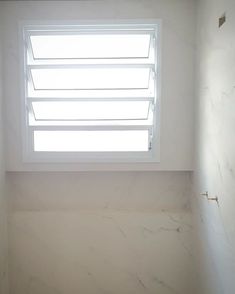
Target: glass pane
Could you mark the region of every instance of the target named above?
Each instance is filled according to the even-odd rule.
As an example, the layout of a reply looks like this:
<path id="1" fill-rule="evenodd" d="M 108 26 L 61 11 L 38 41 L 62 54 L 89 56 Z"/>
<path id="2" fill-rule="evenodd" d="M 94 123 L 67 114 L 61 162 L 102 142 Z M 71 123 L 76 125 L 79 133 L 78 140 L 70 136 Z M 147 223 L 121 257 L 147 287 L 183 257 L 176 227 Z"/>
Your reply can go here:
<path id="1" fill-rule="evenodd" d="M 31 72 L 35 89 L 38 90 L 51 90 L 55 89 L 64 90 L 69 89 L 73 90 L 78 89 L 137 89 L 146 89 L 149 87 L 149 83 L 150 69 L 148 68 L 69 68 L 71 69 L 65 68 L 56 69 L 51 68 L 49 69 L 31 69 Z"/>
<path id="2" fill-rule="evenodd" d="M 39 59 L 75 59 L 82 58 L 86 59 L 99 58 L 146 58 L 149 56 L 150 38 L 150 34 L 83 34 L 77 35 L 44 35 L 32 36 L 30 37 L 34 58 Z"/>
<path id="3" fill-rule="evenodd" d="M 133 152 L 142 151 L 148 151 L 148 130 L 130 130 L 116 131 L 111 131 L 34 131 L 34 151 L 63 152 L 78 152 L 76 151 L 85 152 L 116 152 L 135 151 Z"/>
<path id="4" fill-rule="evenodd" d="M 27 87 L 28 91 L 28 97 L 41 98 L 41 99 L 46 98 L 66 98 L 64 99 L 71 98 L 107 98 L 105 99 L 114 98 L 130 98 L 135 97 L 154 98 L 155 88 L 154 81 L 150 77 L 149 85 L 149 89 L 116 89 L 118 90 L 111 89 L 101 90 L 103 89 L 95 90 L 40 90 L 35 90 L 33 87 L 32 82 L 29 82 Z"/>
<path id="5" fill-rule="evenodd" d="M 86 102 L 80 101 L 72 101 L 68 102 L 64 101 L 51 101 L 43 102 L 32 102 L 33 109 L 36 120 L 109 120 L 107 119 L 115 120 L 124 119 L 128 120 L 135 119 L 147 119 L 148 117 L 149 101 L 116 101 L 98 102 L 90 101 Z"/>

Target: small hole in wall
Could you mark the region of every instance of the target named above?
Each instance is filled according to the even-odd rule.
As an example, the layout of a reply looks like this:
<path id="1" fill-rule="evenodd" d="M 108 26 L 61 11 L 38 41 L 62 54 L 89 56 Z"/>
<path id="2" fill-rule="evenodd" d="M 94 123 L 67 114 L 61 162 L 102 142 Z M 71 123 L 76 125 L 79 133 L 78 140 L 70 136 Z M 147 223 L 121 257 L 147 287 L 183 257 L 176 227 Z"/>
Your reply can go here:
<path id="1" fill-rule="evenodd" d="M 226 14 L 224 13 L 219 19 L 219 29 L 226 21 Z"/>

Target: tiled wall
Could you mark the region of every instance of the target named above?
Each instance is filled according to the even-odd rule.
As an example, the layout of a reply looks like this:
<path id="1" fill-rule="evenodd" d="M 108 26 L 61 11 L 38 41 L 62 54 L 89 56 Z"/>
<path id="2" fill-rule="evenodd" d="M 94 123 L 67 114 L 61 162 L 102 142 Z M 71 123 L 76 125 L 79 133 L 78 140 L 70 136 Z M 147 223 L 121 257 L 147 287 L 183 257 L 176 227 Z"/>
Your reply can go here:
<path id="1" fill-rule="evenodd" d="M 163 294 L 178 293 L 185 293 L 196 294 L 196 276 L 193 257 L 191 212 L 189 208 L 190 176 L 189 172 L 100 173 L 8 173 L 7 177 L 9 188 L 9 237 L 10 273 L 10 294 L 46 294 L 56 293 L 73 294 L 77 293 L 86 294 L 120 293 L 125 294 L 159 293 Z"/>
<path id="2" fill-rule="evenodd" d="M 197 239 L 198 247 L 197 259 L 202 277 L 203 293 L 208 294 L 228 294 L 235 293 L 235 177 L 235 138 L 234 134 L 235 120 L 235 8 L 235 2 L 231 0 L 200 0 L 198 4 L 198 57 L 197 61 L 198 71 L 197 111 L 196 122 L 197 137 L 195 183 L 195 191 L 193 201 L 194 213 L 198 229 Z M 210 197 L 218 197 L 218 204 L 214 201 L 207 201 L 205 197 L 199 194 L 208 191 Z M 219 29 L 219 18 L 226 13 L 226 21 Z"/>

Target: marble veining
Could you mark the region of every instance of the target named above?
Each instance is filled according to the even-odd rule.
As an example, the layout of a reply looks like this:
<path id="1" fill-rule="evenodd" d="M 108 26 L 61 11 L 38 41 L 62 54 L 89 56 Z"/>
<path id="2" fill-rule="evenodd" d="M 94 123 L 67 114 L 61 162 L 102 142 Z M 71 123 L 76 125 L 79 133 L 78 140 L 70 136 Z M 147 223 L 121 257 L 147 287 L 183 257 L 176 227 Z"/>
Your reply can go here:
<path id="1" fill-rule="evenodd" d="M 11 272 L 13 279 L 20 282 L 19 294 L 23 292 L 26 287 L 28 294 L 43 293 L 60 293 L 109 294 L 150 293 L 154 294 L 159 291 L 163 294 L 176 294 L 193 293 L 194 289 L 192 285 L 196 276 L 192 267 L 191 220 L 188 212 L 170 212 L 170 216 L 164 212 L 133 212 L 106 210 L 97 211 L 57 212 L 15 212 L 11 215 L 10 248 L 11 264 Z M 181 283 L 186 277 L 187 282 Z"/>
<path id="2" fill-rule="evenodd" d="M 235 72 L 235 41 L 234 37 L 235 29 L 235 2 L 231 0 L 221 0 L 217 1 L 209 0 L 198 0 L 198 11 L 197 42 L 198 46 L 197 59 L 196 128 L 196 150 L 194 181 L 194 196 L 192 200 L 195 220 L 195 240 L 197 251 L 196 258 L 201 279 L 201 294 L 230 294 L 235 292 L 235 229 L 235 223 L 234 219 L 235 211 L 235 200 L 234 196 L 235 186 L 235 143 L 234 136 L 235 114 L 235 84 L 234 80 Z M 216 21 L 225 11 L 227 16 L 225 24 L 219 28 L 216 25 Z M 218 197 L 218 204 L 199 195 L 206 190 L 211 197 Z"/>

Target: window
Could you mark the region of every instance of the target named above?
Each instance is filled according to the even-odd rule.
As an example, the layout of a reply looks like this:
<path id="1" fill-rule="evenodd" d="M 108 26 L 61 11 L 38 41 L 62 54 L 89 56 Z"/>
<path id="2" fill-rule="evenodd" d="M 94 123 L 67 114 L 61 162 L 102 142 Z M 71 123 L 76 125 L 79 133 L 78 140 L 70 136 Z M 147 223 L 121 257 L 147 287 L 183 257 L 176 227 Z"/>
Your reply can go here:
<path id="1" fill-rule="evenodd" d="M 73 162 L 80 161 L 116 161 L 120 162 L 137 161 L 158 161 L 159 142 L 159 24 L 154 22 L 140 24 L 136 23 L 102 24 L 55 24 L 27 25 L 23 26 L 24 70 L 23 80 L 24 86 L 23 96 L 24 140 L 24 147 L 26 159 L 40 161 Z"/>

